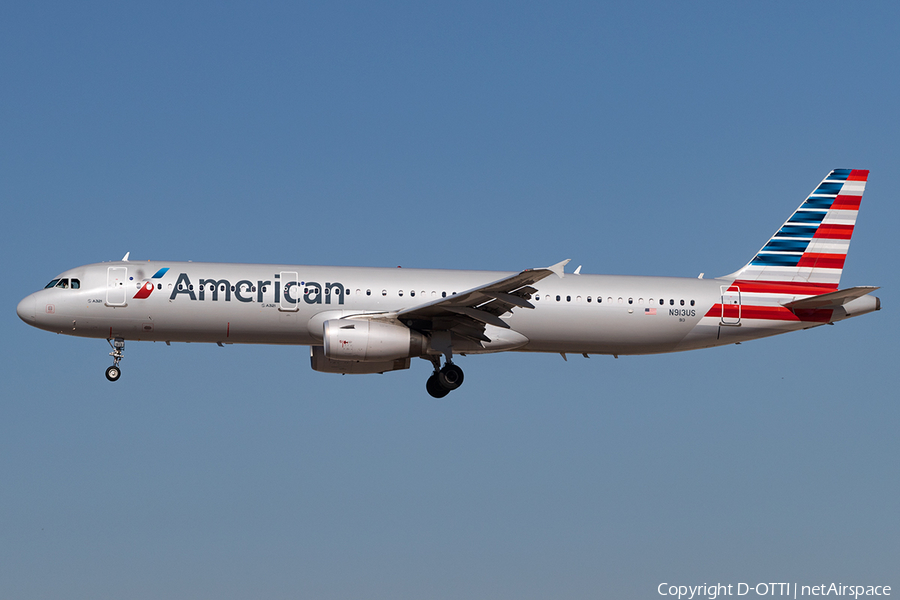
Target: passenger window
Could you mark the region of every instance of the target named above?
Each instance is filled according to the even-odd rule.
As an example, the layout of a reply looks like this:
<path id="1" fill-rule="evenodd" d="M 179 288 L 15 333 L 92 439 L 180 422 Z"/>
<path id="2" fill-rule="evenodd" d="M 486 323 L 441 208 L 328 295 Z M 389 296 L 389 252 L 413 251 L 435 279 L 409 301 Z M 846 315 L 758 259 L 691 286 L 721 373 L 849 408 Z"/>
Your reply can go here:
<path id="1" fill-rule="evenodd" d="M 162 290 L 162 284 L 161 283 L 156 285 L 158 290 Z M 73 285 L 73 287 L 77 287 L 74 285 Z M 74 284 L 74 280 L 73 283 Z"/>
<path id="2" fill-rule="evenodd" d="M 586 299 L 586 300 L 589 304 L 591 301 L 591 296 L 587 296 Z"/>
<path id="3" fill-rule="evenodd" d="M 680 305 L 683 306 L 685 305 L 685 302 L 682 298 L 680 301 Z"/>
<path id="4" fill-rule="evenodd" d="M 695 305 L 695 301 L 693 300 L 691 300 L 690 303 L 691 306 L 694 306 Z"/>
<path id="5" fill-rule="evenodd" d="M 600 303 L 602 303 L 602 297 L 598 296 L 597 298 L 597 302 Z"/>
<path id="6" fill-rule="evenodd" d="M 399 290 L 398 293 L 398 294 L 401 298 L 403 295 L 403 290 Z"/>
<path id="7" fill-rule="evenodd" d="M 561 297 L 560 295 L 556 295 L 556 300 L 557 302 L 561 301 Z"/>
<path id="8" fill-rule="evenodd" d="M 414 296 L 416 295 L 414 290 L 411 290 L 410 292 L 410 296 L 412 297 L 416 297 Z"/>
<path id="9" fill-rule="evenodd" d="M 366 295 L 369 296 L 371 296 L 371 289 L 367 289 L 366 291 Z"/>
<path id="10" fill-rule="evenodd" d="M 445 291 L 442 292 L 442 297 L 446 297 L 446 295 L 447 295 Z"/>
<path id="11" fill-rule="evenodd" d="M 623 298 L 621 297 L 618 298 L 618 303 L 621 304 L 623 303 Z"/>
<path id="12" fill-rule="evenodd" d="M 639 298 L 638 302 L 641 306 L 642 304 L 643 306 L 644 300 L 643 298 Z"/>
<path id="13" fill-rule="evenodd" d="M 567 294 L 566 298 L 567 302 L 571 302 L 571 296 L 568 296 Z"/>
<path id="14" fill-rule="evenodd" d="M 659 301 L 659 305 L 664 305 L 664 299 L 660 299 Z"/>
<path id="15" fill-rule="evenodd" d="M 387 295 L 387 291 L 386 289 L 382 291 L 382 295 L 386 297 Z"/>
<path id="16" fill-rule="evenodd" d="M 628 303 L 629 305 L 633 304 L 633 298 L 629 297 L 631 298 L 628 298 Z"/>
<path id="17" fill-rule="evenodd" d="M 670 299 L 670 305 L 674 305 L 674 299 Z"/>
<path id="18" fill-rule="evenodd" d="M 71 282 L 71 288 L 74 289 L 80 289 L 80 281 L 77 279 L 72 279 Z"/>

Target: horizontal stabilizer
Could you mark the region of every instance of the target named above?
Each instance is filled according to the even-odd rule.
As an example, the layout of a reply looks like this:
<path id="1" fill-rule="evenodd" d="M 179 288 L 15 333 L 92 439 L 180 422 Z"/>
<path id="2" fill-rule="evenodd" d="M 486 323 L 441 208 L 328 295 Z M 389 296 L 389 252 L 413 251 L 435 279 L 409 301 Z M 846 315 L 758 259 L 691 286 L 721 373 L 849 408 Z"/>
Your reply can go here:
<path id="1" fill-rule="evenodd" d="M 792 309 L 835 309 L 840 307 L 855 299 L 863 296 L 880 288 L 868 286 L 859 286 L 810 297 L 782 304 L 787 308 Z"/>

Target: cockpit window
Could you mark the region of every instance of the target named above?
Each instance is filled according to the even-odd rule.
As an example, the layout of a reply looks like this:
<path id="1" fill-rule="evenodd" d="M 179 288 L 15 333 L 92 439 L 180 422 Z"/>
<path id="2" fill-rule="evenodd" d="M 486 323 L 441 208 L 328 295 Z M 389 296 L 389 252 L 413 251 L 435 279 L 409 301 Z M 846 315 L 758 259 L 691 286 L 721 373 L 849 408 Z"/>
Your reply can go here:
<path id="1" fill-rule="evenodd" d="M 56 278 L 58 279 L 54 279 L 46 285 L 44 289 L 55 288 L 67 289 L 71 287 L 71 289 L 80 289 L 80 279 Z"/>

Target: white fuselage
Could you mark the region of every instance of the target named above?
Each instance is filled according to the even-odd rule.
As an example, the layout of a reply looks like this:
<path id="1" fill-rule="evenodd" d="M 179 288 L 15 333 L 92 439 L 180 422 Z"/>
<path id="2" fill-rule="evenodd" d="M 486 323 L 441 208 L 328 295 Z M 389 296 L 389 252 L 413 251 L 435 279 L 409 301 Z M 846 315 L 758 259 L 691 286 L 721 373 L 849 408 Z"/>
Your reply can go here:
<path id="1" fill-rule="evenodd" d="M 43 289 L 25 298 L 18 307 L 19 315 L 31 325 L 57 333 L 94 338 L 179 342 L 322 345 L 322 326 L 326 320 L 368 313 L 394 313 L 514 275 L 506 272 L 147 261 L 101 263 L 75 268 L 59 275 L 58 279 L 78 280 L 78 287 Z M 876 309 L 874 297 L 864 296 L 842 310 L 830 310 L 811 319 L 759 319 L 741 315 L 739 306 L 723 319 L 723 296 L 733 280 L 568 274 L 563 277 L 551 276 L 534 284 L 533 309 L 516 308 L 502 316 L 510 330 L 488 325 L 485 333 L 492 341 L 456 343 L 456 353 L 480 353 L 510 350 L 540 352 L 602 354 L 646 354 L 688 350 L 737 342 L 815 326 Z M 756 307 L 766 306 L 766 298 L 755 298 Z"/>

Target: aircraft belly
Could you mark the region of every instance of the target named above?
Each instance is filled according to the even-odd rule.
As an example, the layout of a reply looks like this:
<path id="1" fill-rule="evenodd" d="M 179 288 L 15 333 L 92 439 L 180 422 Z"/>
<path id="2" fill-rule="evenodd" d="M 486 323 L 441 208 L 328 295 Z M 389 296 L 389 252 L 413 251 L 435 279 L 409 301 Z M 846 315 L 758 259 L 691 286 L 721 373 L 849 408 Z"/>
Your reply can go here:
<path id="1" fill-rule="evenodd" d="M 280 311 L 276 308 L 257 305 L 231 307 L 227 306 L 184 309 L 160 313 L 154 329 L 156 338 L 172 341 L 187 341 L 237 343 L 263 343 L 308 345 L 315 342 L 307 330 L 306 325 L 309 315 L 299 311 Z"/>
<path id="2" fill-rule="evenodd" d="M 154 302 L 132 300 L 124 306 L 112 307 L 99 303 L 79 305 L 65 311 L 66 317 L 52 320 L 44 319 L 43 328 L 84 337 L 107 338 L 122 337 L 126 339 L 154 341 L 291 344 L 308 345 L 315 343 L 305 326 L 310 315 L 305 311 L 283 311 L 257 303 L 249 304 L 225 303 L 183 304 L 177 305 L 163 297 Z"/>
<path id="3" fill-rule="evenodd" d="M 513 327 L 531 340 L 522 350 L 528 351 L 612 354 L 650 354 L 674 351 L 699 319 L 695 318 L 680 319 L 658 314 L 646 314 L 642 308 L 629 313 L 628 309 L 616 307 L 607 310 L 602 314 L 574 310 L 560 311 L 555 315 L 529 315 L 509 322 Z"/>

